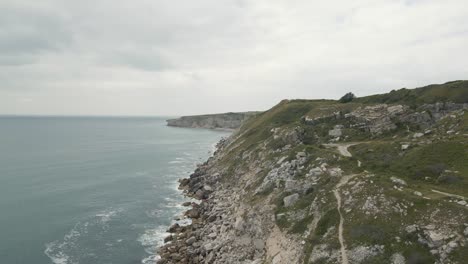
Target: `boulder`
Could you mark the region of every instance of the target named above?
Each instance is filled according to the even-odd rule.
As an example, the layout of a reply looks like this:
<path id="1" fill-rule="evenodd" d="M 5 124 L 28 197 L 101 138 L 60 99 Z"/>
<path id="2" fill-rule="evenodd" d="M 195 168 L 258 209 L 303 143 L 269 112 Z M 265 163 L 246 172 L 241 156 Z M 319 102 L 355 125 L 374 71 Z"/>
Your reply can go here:
<path id="1" fill-rule="evenodd" d="M 398 253 L 396 253 L 391 256 L 391 264 L 404 264 L 406 263 L 406 259 L 405 258 L 402 254 Z"/>
<path id="2" fill-rule="evenodd" d="M 428 231 L 428 238 L 429 238 L 431 243 L 430 244 L 429 246 L 432 247 L 438 247 L 442 245 L 444 241 L 444 236 L 441 234 L 437 232 L 433 231 Z"/>
<path id="3" fill-rule="evenodd" d="M 197 208 L 193 208 L 193 209 L 188 210 L 186 213 L 187 216 L 191 218 L 199 218 L 200 216 L 200 212 Z"/>
<path id="4" fill-rule="evenodd" d="M 390 179 L 392 182 L 398 185 L 405 186 L 407 185 L 406 181 L 403 180 L 393 176 Z"/>
<path id="5" fill-rule="evenodd" d="M 193 237 L 191 237 L 184 242 L 188 245 L 192 245 L 196 240 L 196 238 L 192 236 Z"/>
<path id="6" fill-rule="evenodd" d="M 339 137 L 342 136 L 342 130 L 338 128 L 338 129 L 329 130 L 329 136 L 335 137 Z"/>
<path id="7" fill-rule="evenodd" d="M 170 233 L 174 233 L 180 228 L 179 224 L 176 223 L 171 226 L 169 227 L 170 228 L 166 231 Z"/>
<path id="8" fill-rule="evenodd" d="M 286 197 L 283 199 L 284 205 L 285 207 L 289 207 L 295 204 L 299 198 L 299 194 L 295 193 L 295 194 L 290 195 Z"/>
<path id="9" fill-rule="evenodd" d="M 194 196 L 196 197 L 194 198 L 201 200 L 206 198 L 206 195 L 204 191 L 200 189 L 200 190 L 197 191 Z"/>
<path id="10" fill-rule="evenodd" d="M 297 158 L 306 157 L 307 156 L 305 152 L 298 152 L 296 155 Z"/>
<path id="11" fill-rule="evenodd" d="M 234 228 L 239 231 L 243 231 L 244 229 L 245 221 L 241 218 L 243 217 L 238 217 L 237 216 L 236 221 L 234 224 Z"/>

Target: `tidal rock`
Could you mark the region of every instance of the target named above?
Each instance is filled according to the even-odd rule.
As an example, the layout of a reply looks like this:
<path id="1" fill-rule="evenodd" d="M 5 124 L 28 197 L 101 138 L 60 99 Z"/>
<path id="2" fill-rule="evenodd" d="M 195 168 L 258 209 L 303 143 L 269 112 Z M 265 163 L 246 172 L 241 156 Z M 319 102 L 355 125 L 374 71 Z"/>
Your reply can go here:
<path id="1" fill-rule="evenodd" d="M 195 218 L 195 219 L 200 217 L 200 215 L 201 215 L 199 210 L 197 208 L 193 208 L 193 209 L 188 210 L 186 213 L 187 216 L 191 218 Z"/>
<path id="2" fill-rule="evenodd" d="M 168 236 L 164 238 L 164 243 L 166 243 L 173 240 L 173 236 L 171 235 Z"/>

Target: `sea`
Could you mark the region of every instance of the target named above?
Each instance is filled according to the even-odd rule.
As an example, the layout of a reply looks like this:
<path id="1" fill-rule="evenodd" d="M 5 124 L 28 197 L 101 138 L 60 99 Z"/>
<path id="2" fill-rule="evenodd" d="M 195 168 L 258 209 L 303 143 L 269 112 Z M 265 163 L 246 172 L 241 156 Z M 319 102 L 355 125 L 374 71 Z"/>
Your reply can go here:
<path id="1" fill-rule="evenodd" d="M 0 118 L 0 264 L 149 264 L 157 262 L 156 247 L 162 244 L 168 227 L 183 210 L 181 203 L 188 201 L 177 188 L 177 179 L 189 176 L 199 163 L 203 162 L 211 155 L 218 141 L 230 133 L 210 130 L 168 127 L 163 117 L 31 117 L 5 116 Z"/>

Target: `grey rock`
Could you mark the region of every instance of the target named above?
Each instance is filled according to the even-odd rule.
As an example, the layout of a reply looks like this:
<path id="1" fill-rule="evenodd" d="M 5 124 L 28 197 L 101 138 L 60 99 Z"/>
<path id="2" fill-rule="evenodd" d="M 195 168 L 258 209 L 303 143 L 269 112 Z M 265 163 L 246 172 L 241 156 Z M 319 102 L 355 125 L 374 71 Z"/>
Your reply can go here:
<path id="1" fill-rule="evenodd" d="M 184 242 L 188 245 L 192 245 L 196 240 L 196 238 L 192 236 L 193 237 L 191 237 Z"/>
<path id="2" fill-rule="evenodd" d="M 237 216 L 236 221 L 234 225 L 234 228 L 239 231 L 243 231 L 244 229 L 245 221 L 241 218 L 243 217 L 238 217 Z"/>
<path id="3" fill-rule="evenodd" d="M 396 253 L 391 256 L 391 264 L 405 264 L 406 262 L 406 260 L 404 256 L 400 253 Z"/>
<path id="4" fill-rule="evenodd" d="M 296 188 L 297 182 L 293 180 L 286 180 L 285 185 L 285 190 L 290 191 Z"/>
<path id="5" fill-rule="evenodd" d="M 393 176 L 389 179 L 394 183 L 402 186 L 406 186 L 407 185 L 406 181 L 403 180 Z"/>
<path id="6" fill-rule="evenodd" d="M 288 196 L 283 199 L 284 205 L 285 207 L 289 207 L 295 204 L 299 198 L 299 194 L 295 193 L 293 194 Z"/>
<path id="7" fill-rule="evenodd" d="M 430 241 L 428 242 L 430 242 L 429 246 L 432 247 L 438 247 L 442 245 L 445 239 L 443 235 L 435 231 L 431 231 L 433 230 L 426 232 L 428 233 L 428 237 Z"/>
<path id="8" fill-rule="evenodd" d="M 405 230 L 407 233 L 411 233 L 409 234 L 416 232 L 417 230 L 417 226 L 415 225 L 410 225 L 406 227 L 405 226 Z"/>
<path id="9" fill-rule="evenodd" d="M 298 152 L 296 156 L 299 158 L 304 157 L 306 157 L 307 156 L 305 152 Z"/>
<path id="10" fill-rule="evenodd" d="M 334 137 L 338 137 L 342 136 L 342 130 L 340 129 L 332 129 L 334 130 L 329 130 L 328 134 L 330 134 L 328 135 Z"/>
<path id="11" fill-rule="evenodd" d="M 265 241 L 264 243 L 263 239 L 254 239 L 253 243 L 254 243 L 255 248 L 258 250 L 263 250 L 265 246 Z"/>

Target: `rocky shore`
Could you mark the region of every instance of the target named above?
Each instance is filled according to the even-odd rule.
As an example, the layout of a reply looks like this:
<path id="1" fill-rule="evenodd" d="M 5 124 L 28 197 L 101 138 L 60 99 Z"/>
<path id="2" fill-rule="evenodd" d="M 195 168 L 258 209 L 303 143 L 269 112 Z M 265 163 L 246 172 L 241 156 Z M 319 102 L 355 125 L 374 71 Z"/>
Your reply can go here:
<path id="1" fill-rule="evenodd" d="M 179 189 L 183 190 L 184 194 L 200 202 L 187 202 L 182 205 L 190 208 L 183 215 L 191 220 L 191 224 L 182 227 L 176 223 L 167 230 L 171 235 L 165 238 L 166 244 L 157 250 L 161 258 L 157 263 L 211 263 L 216 259 L 218 263 L 237 263 L 237 259 L 251 259 L 263 255 L 264 241 L 259 239 L 253 241 L 249 238 L 238 238 L 229 231 L 241 228 L 241 223 L 238 223 L 232 213 L 235 205 L 239 201 L 239 196 L 235 194 L 235 189 L 224 189 L 216 184 L 220 173 L 214 172 L 214 166 L 220 154 L 230 140 L 224 139 L 217 144 L 217 150 L 212 157 L 198 167 L 190 177 L 179 180 Z M 228 253 L 235 247 L 242 247 L 245 256 L 236 255 L 234 260 Z"/>

